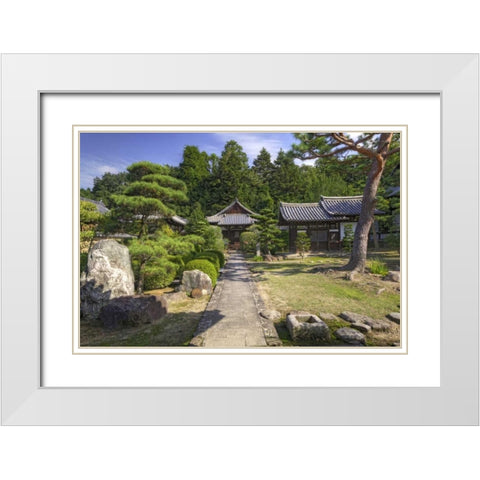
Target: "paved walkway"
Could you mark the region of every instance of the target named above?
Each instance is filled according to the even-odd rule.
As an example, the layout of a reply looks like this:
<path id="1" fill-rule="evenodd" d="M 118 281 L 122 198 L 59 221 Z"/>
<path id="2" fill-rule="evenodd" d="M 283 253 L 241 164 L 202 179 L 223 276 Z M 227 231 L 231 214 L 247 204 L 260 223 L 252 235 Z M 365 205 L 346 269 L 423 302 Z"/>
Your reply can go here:
<path id="1" fill-rule="evenodd" d="M 230 256 L 223 273 L 219 280 L 197 330 L 194 344 L 209 348 L 263 347 L 267 346 L 264 331 L 255 299 L 254 286 L 251 279 L 251 275 L 247 267 L 242 254 L 233 252 Z"/>

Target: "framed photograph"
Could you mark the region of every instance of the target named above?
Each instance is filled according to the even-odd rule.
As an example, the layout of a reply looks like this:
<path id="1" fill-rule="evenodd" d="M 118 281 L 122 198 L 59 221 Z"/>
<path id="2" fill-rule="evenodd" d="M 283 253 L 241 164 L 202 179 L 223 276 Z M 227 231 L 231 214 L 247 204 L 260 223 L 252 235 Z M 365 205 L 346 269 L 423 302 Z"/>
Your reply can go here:
<path id="1" fill-rule="evenodd" d="M 2 423 L 13 425 L 478 425 L 478 55 L 209 55 L 4 55 L 2 59 Z"/>

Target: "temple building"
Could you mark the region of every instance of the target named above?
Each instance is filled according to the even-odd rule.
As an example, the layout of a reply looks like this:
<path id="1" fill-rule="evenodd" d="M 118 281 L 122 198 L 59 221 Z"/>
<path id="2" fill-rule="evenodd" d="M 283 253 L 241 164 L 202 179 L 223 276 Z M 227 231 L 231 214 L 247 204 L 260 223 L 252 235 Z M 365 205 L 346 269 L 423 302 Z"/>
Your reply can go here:
<path id="1" fill-rule="evenodd" d="M 351 224 L 354 232 L 361 210 L 362 196 L 332 197 L 322 196 L 318 203 L 290 203 L 280 202 L 279 215 L 279 226 L 287 227 L 289 232 L 289 252 L 296 252 L 296 240 L 298 231 L 305 231 L 310 238 L 312 251 L 323 250 L 340 250 L 345 233 L 345 224 Z M 384 213 L 376 209 L 375 214 Z"/>
<path id="2" fill-rule="evenodd" d="M 240 235 L 250 226 L 255 223 L 255 219 L 250 216 L 255 214 L 255 213 L 240 203 L 237 197 L 232 203 L 214 215 L 206 217 L 209 223 L 220 227 L 222 231 L 223 237 L 227 239 L 229 243 L 229 248 L 234 249 L 240 249 Z"/>

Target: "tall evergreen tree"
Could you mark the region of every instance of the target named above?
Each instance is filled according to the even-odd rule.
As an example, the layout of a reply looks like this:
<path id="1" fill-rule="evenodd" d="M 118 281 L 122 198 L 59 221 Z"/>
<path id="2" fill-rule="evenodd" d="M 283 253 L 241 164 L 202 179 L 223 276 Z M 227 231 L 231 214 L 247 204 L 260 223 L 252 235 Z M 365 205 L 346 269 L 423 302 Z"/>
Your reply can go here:
<path id="1" fill-rule="evenodd" d="M 274 170 L 270 184 L 270 193 L 278 206 L 278 201 L 295 202 L 298 196 L 298 192 L 301 186 L 300 183 L 300 174 L 299 167 L 295 164 L 293 156 L 289 153 L 280 150 L 274 163 Z"/>
<path id="2" fill-rule="evenodd" d="M 268 184 L 271 180 L 272 175 L 274 171 L 274 166 L 271 160 L 271 156 L 269 152 L 263 147 L 260 152 L 253 162 L 252 170 L 260 179 L 264 184 Z"/>
<path id="3" fill-rule="evenodd" d="M 206 181 L 210 174 L 210 159 L 208 154 L 203 151 L 201 152 L 197 146 L 185 146 L 183 153 L 183 159 L 178 168 L 178 176 L 186 185 L 188 191 L 189 199 L 191 203 L 199 202 L 204 210 L 208 202 L 208 196 L 206 188 Z M 189 214 L 191 209 L 187 208 L 185 213 Z"/>
<path id="4" fill-rule="evenodd" d="M 230 203 L 236 196 L 240 201 L 245 202 L 250 192 L 248 177 L 248 157 L 239 144 L 235 140 L 231 140 L 226 143 L 218 162 L 215 161 L 214 169 L 212 173 L 212 177 L 209 183 L 210 195 L 210 204 L 208 213 L 212 213 L 221 209 Z"/>
<path id="5" fill-rule="evenodd" d="M 277 226 L 278 221 L 276 216 L 272 210 L 267 209 L 263 209 L 260 213 L 256 215 L 251 216 L 257 220 L 253 230 L 258 233 L 258 242 L 261 248 L 266 254 L 270 255 L 272 250 L 277 245 L 280 238 L 281 231 Z"/>

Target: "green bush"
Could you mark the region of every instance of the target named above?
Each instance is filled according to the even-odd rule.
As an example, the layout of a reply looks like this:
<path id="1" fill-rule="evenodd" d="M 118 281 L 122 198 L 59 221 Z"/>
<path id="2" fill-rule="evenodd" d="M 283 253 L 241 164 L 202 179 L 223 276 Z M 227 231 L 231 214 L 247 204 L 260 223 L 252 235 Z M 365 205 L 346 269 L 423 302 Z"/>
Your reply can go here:
<path id="1" fill-rule="evenodd" d="M 144 286 L 145 291 L 158 289 L 166 287 L 172 283 L 176 276 L 178 271 L 178 267 L 174 264 L 165 262 L 160 269 L 158 265 L 153 265 L 145 267 Z"/>
<path id="2" fill-rule="evenodd" d="M 380 260 L 375 258 L 370 260 L 369 260 L 367 264 L 369 269 L 372 274 L 386 275 L 388 272 L 388 268 L 386 264 Z"/>
<path id="3" fill-rule="evenodd" d="M 216 255 L 219 261 L 220 267 L 221 268 L 223 268 L 225 264 L 225 257 L 223 251 L 215 250 L 206 250 L 205 253 L 211 253 Z"/>
<path id="4" fill-rule="evenodd" d="M 206 252 L 201 252 L 197 254 L 196 254 L 192 260 L 206 260 L 213 264 L 214 265 L 218 275 L 220 268 L 220 262 L 218 256 L 212 253 Z"/>
<path id="5" fill-rule="evenodd" d="M 212 286 L 215 286 L 218 276 L 216 268 L 211 262 L 205 259 L 195 259 L 188 262 L 184 267 L 184 271 L 195 270 L 199 270 L 203 272 L 209 276 L 212 282 Z"/>
<path id="6" fill-rule="evenodd" d="M 258 262 L 262 262 L 263 261 L 263 257 L 261 256 L 254 256 L 252 259 L 252 261 Z"/>
<path id="7" fill-rule="evenodd" d="M 244 252 L 249 253 L 255 253 L 256 249 L 256 246 L 258 242 L 258 233 L 251 231 L 246 231 L 241 233 L 240 238 L 240 247 Z"/>

